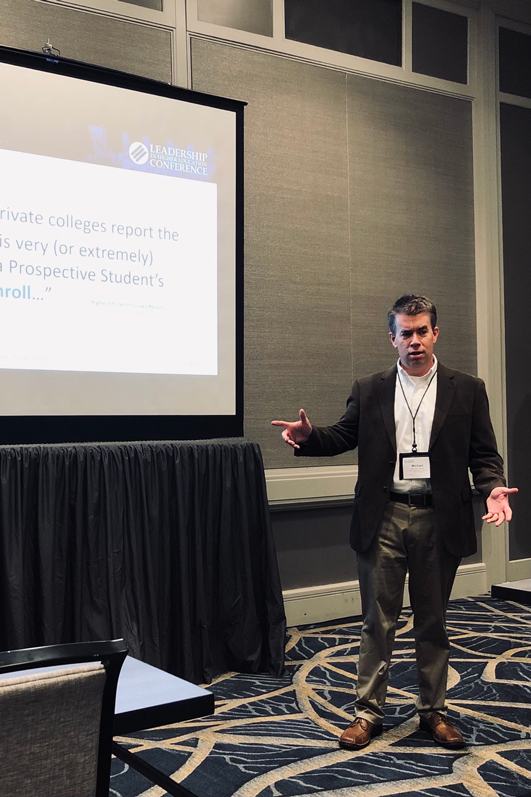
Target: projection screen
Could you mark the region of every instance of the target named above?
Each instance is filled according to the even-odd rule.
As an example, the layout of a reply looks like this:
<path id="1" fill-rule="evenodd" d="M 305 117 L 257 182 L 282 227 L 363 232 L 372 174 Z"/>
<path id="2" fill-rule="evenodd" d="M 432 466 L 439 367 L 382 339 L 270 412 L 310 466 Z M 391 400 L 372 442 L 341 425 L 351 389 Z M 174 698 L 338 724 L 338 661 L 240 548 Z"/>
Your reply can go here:
<path id="1" fill-rule="evenodd" d="M 204 95 L 141 78 L 47 56 L 0 48 L 0 365 L 0 443 L 13 442 L 199 438 L 242 435 L 242 259 L 243 103 Z"/>

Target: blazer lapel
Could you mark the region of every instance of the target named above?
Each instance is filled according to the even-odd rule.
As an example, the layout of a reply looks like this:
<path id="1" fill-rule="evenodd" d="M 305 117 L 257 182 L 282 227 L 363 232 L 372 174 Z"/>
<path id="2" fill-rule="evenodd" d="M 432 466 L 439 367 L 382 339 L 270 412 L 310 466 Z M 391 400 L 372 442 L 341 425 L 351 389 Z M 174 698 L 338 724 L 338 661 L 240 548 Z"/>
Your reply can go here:
<path id="1" fill-rule="evenodd" d="M 431 432 L 429 448 L 431 449 L 445 421 L 452 403 L 455 393 L 455 384 L 454 375 L 452 371 L 439 363 L 437 374 L 437 389 L 436 402 L 433 423 Z"/>
<path id="2" fill-rule="evenodd" d="M 397 373 L 396 366 L 394 366 L 382 374 L 380 382 L 378 386 L 378 394 L 383 421 L 394 450 L 396 451 L 396 434 L 394 414 L 394 408 L 396 377 Z"/>

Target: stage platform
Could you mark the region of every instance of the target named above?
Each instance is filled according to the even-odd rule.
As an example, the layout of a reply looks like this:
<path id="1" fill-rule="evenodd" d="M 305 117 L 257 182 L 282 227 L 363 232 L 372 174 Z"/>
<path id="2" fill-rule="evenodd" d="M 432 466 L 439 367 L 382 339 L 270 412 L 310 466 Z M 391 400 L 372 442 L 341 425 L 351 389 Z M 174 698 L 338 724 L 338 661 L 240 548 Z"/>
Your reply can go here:
<path id="1" fill-rule="evenodd" d="M 504 583 L 491 586 L 491 597 L 500 599 L 519 602 L 527 605 L 531 605 L 531 579 L 526 579 L 522 580 Z"/>

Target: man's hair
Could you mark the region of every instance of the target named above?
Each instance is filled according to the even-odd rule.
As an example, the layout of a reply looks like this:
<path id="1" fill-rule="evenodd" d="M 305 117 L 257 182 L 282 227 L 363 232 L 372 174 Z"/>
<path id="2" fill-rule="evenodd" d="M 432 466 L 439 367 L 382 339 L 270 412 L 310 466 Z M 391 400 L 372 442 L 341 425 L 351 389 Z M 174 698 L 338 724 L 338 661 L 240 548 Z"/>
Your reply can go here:
<path id="1" fill-rule="evenodd" d="M 437 312 L 435 306 L 428 297 L 409 294 L 403 294 L 395 303 L 388 313 L 388 323 L 389 329 L 393 335 L 396 335 L 396 315 L 400 314 L 413 316 L 425 313 L 429 314 L 432 328 L 435 329 L 437 322 Z"/>

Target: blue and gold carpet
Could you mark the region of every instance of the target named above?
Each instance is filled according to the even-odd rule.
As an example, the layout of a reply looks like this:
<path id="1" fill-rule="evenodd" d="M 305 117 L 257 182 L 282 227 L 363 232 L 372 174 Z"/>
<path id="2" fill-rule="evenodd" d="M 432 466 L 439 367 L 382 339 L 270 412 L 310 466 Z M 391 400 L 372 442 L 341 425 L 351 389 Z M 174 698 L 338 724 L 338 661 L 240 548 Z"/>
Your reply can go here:
<path id="1" fill-rule="evenodd" d="M 360 618 L 289 629 L 286 675 L 281 678 L 235 674 L 222 675 L 209 688 L 216 694 L 216 715 L 198 721 L 137 733 L 120 741 L 200 797 L 337 797 L 398 795 L 412 797 L 525 797 L 531 796 L 531 608 L 485 597 L 452 600 L 448 613 L 448 627 L 452 643 L 448 698 L 449 716 L 456 720 L 466 738 L 467 748 L 457 752 L 438 747 L 419 729 L 414 707 L 416 680 L 411 611 L 406 609 L 400 617 L 394 650 L 383 735 L 374 740 L 367 749 L 352 753 L 338 748 L 336 739 L 352 719 L 360 627 Z M 153 785 L 119 761 L 114 761 L 111 797 L 163 797 L 165 790 Z"/>

